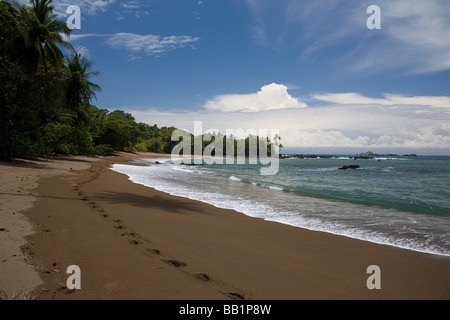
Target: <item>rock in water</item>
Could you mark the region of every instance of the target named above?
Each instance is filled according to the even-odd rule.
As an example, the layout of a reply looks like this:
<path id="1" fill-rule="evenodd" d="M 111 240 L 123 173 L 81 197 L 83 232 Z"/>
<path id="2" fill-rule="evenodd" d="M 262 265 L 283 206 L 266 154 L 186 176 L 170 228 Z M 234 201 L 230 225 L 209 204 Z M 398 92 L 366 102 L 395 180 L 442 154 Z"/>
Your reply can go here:
<path id="1" fill-rule="evenodd" d="M 337 169 L 341 170 L 354 169 L 360 168 L 360 165 L 345 165 L 339 168 Z"/>

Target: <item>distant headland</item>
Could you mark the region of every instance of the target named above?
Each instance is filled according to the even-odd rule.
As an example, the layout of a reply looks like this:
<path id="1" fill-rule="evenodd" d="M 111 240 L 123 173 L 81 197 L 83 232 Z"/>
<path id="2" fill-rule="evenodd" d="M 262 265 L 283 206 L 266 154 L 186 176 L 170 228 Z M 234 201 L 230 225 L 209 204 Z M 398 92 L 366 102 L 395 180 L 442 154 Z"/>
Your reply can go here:
<path id="1" fill-rule="evenodd" d="M 381 154 L 373 153 L 372 151 L 368 151 L 368 152 L 361 153 L 352 157 L 355 159 L 371 159 L 375 157 L 401 157 L 399 156 L 406 157 L 415 157 L 418 155 L 413 153 L 411 154 L 405 154 L 401 155 L 389 153 L 390 154 Z"/>
<path id="2" fill-rule="evenodd" d="M 348 158 L 359 159 L 372 159 L 376 157 L 415 157 L 418 155 L 414 153 L 408 154 L 404 154 L 402 155 L 390 153 L 388 154 L 381 154 L 375 153 L 371 151 L 367 151 L 369 152 L 366 152 L 354 155 L 348 156 Z M 280 155 L 281 160 L 282 159 L 302 159 L 329 158 L 334 158 L 337 156 L 329 155 L 310 155 L 296 154 L 294 155 Z"/>

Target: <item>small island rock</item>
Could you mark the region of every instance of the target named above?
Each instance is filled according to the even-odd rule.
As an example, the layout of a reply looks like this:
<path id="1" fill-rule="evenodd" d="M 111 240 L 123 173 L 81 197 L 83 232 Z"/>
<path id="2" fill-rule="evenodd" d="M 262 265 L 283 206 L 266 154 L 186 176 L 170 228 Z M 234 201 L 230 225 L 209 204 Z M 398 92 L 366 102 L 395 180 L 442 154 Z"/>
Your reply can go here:
<path id="1" fill-rule="evenodd" d="M 360 168 L 360 165 L 345 165 L 339 168 L 337 169 L 341 170 L 354 169 Z"/>

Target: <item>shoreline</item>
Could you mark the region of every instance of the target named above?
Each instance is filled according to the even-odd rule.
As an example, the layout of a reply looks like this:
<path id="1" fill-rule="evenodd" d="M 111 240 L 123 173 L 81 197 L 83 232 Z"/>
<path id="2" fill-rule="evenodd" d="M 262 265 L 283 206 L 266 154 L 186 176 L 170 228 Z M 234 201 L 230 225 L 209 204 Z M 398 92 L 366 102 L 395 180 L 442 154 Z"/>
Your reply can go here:
<path id="1" fill-rule="evenodd" d="M 383 229 L 377 234 L 378 230 L 374 229 L 370 236 L 363 232 L 345 232 L 348 230 L 338 230 L 318 224 L 311 226 L 293 221 L 275 217 L 272 211 L 274 209 L 270 208 L 265 212 L 272 212 L 269 215 L 259 214 L 247 209 L 250 205 L 236 209 L 236 207 L 223 200 L 219 201 L 211 201 L 209 196 L 204 196 L 199 192 L 200 188 L 194 189 L 189 189 L 189 192 L 185 192 L 185 188 L 181 187 L 176 189 L 169 185 L 162 183 L 153 184 L 149 179 L 149 181 L 141 179 L 141 175 L 137 174 L 135 170 L 129 170 L 123 167 L 116 167 L 113 171 L 125 174 L 134 183 L 140 184 L 158 191 L 174 196 L 182 197 L 190 200 L 197 201 L 217 207 L 217 208 L 235 210 L 249 217 L 253 217 L 260 218 L 266 221 L 276 222 L 287 225 L 311 231 L 318 231 L 376 244 L 384 245 L 416 252 L 446 257 L 450 257 L 449 250 L 445 251 L 446 248 L 438 250 L 444 247 L 432 246 L 428 247 L 419 242 L 414 242 L 414 238 L 409 242 L 392 240 L 389 236 L 382 233 L 387 231 Z M 358 206 L 378 209 L 378 207 L 372 203 L 353 202 L 348 200 L 347 203 Z M 273 188 L 280 191 L 287 191 L 289 194 L 292 190 L 264 185 L 258 185 L 267 188 Z M 386 207 L 379 208 L 390 210 L 398 210 L 400 214 L 404 213 L 411 214 L 410 210 L 402 213 L 401 209 Z M 242 181 L 229 173 L 225 177 L 231 176 L 227 179 L 234 181 Z M 143 162 L 129 163 L 129 165 L 136 166 L 146 165 L 144 160 Z M 243 181 L 248 183 L 257 184 L 251 181 L 250 177 Z M 342 201 L 331 198 L 325 199 L 338 202 Z M 315 199 L 314 195 L 307 195 L 308 198 Z M 155 173 L 157 178 L 163 177 Z M 256 206 L 260 201 L 255 201 Z M 209 184 L 205 180 L 203 184 Z M 335 206 L 335 213 L 338 210 Z M 316 197 L 321 199 L 324 197 Z"/>
<path id="2" fill-rule="evenodd" d="M 131 182 L 126 175 L 109 170 L 111 163 L 125 163 L 134 158 L 152 157 L 148 154 L 130 154 L 117 157 L 93 158 L 89 168 L 74 169 L 65 175 L 44 175 L 38 180 L 39 186 L 31 192 L 37 200 L 24 214 L 34 227 L 35 233 L 26 237 L 27 244 L 22 247 L 27 263 L 31 262 L 43 283 L 36 287 L 37 299 L 299 299 L 450 299 L 450 258 L 388 246 L 250 217 L 236 211 L 218 208 L 202 202 L 174 196 Z M 68 290 L 65 283 L 68 276 L 65 272 L 68 265 L 79 265 L 81 270 L 81 290 Z M 381 290 L 369 290 L 366 286 L 369 265 L 379 265 L 381 270 Z"/>

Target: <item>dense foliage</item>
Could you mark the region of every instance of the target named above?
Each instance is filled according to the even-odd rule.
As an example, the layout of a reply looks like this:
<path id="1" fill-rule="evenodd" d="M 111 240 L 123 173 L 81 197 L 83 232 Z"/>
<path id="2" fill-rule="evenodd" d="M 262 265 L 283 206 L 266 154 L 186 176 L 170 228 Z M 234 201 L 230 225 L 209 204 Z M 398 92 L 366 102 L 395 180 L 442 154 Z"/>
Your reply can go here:
<path id="1" fill-rule="evenodd" d="M 31 0 L 29 5 L 22 6 L 10 1 L 0 1 L 0 158 L 39 156 L 53 154 L 109 154 L 115 151 L 137 151 L 166 152 L 174 128 L 158 127 L 136 122 L 132 115 L 121 111 L 100 110 L 92 104 L 96 92 L 101 89 L 90 79 L 100 73 L 91 70 L 91 63 L 74 50 L 70 44 L 64 41 L 62 34 L 69 36 L 70 32 L 65 23 L 54 14 L 51 0 Z M 63 54 L 63 49 L 69 52 L 68 57 Z"/>
<path id="2" fill-rule="evenodd" d="M 137 123 L 131 114 L 118 110 L 111 112 L 104 109 L 99 109 L 92 104 L 100 87 L 90 80 L 100 72 L 91 71 L 91 62 L 76 52 L 63 36 L 70 37 L 71 30 L 53 12 L 52 0 L 30 0 L 30 5 L 21 5 L 13 1 L 0 0 L 0 158 L 43 156 L 53 154 L 90 154 L 107 155 L 117 151 L 138 151 L 162 153 L 170 153 L 178 141 L 170 141 L 175 127 L 164 127 L 160 128 L 143 123 Z M 249 137 L 245 141 L 246 149 L 245 153 L 248 157 Z M 238 141 L 230 136 L 234 143 L 235 155 L 237 150 Z M 210 144 L 203 142 L 202 151 Z M 195 151 L 192 138 L 192 154 Z M 66 57 L 62 50 L 69 52 Z M 268 144 L 268 153 L 272 152 Z M 223 148 L 225 152 L 225 138 Z"/>

